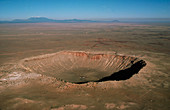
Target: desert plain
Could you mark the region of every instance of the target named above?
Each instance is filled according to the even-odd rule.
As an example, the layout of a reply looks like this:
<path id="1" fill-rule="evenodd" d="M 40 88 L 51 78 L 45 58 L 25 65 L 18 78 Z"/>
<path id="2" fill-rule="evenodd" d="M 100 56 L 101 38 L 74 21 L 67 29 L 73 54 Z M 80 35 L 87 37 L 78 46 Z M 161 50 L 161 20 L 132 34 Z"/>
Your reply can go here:
<path id="1" fill-rule="evenodd" d="M 170 25 L 162 23 L 34 23 L 13 23 L 9 24 L 0 24 L 0 109 L 5 110 L 170 110 L 170 81 L 169 77 L 170 65 Z M 127 78 L 121 79 L 100 80 L 116 72 L 123 71 L 131 67 L 136 62 L 142 60 L 144 64 L 136 73 Z M 124 77 L 125 73 L 123 73 L 118 76 Z M 129 73 L 134 72 L 130 70 Z"/>

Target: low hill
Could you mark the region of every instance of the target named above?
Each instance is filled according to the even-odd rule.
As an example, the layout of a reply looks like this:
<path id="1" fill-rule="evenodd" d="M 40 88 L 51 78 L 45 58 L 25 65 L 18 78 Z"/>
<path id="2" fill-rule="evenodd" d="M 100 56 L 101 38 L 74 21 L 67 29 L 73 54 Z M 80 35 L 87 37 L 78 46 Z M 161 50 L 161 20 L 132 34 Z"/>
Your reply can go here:
<path id="1" fill-rule="evenodd" d="M 51 19 L 44 17 L 30 17 L 32 18 L 24 19 L 15 19 L 11 21 L 0 21 L 0 23 L 107 23 L 116 22 L 120 22 L 118 20 L 104 21 L 92 20 L 88 20 L 74 19 L 61 20 L 57 20 Z"/>

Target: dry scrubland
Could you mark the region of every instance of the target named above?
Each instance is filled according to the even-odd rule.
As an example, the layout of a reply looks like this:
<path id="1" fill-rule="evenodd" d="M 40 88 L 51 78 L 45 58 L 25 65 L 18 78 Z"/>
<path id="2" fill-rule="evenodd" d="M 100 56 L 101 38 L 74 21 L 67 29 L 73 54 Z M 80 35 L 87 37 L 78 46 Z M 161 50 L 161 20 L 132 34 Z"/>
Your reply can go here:
<path id="1" fill-rule="evenodd" d="M 170 96 L 169 92 L 170 50 L 170 25 L 154 24 L 129 24 L 117 23 L 113 24 L 101 23 L 82 24 L 80 23 L 72 24 L 48 23 L 40 24 L 0 24 L 0 109 L 5 110 L 12 109 L 31 110 L 29 109 L 37 110 L 41 109 L 46 110 L 95 110 L 105 110 L 109 109 L 114 110 L 169 110 Z M 105 81 L 91 82 L 80 84 L 70 83 L 76 81 L 93 81 L 109 75 L 113 72 L 112 67 L 114 68 L 114 72 L 127 68 L 135 63 L 136 59 L 145 61 L 146 65 L 139 72 L 128 79 L 117 81 Z M 84 67 L 90 68 L 90 70 L 84 69 Z M 115 57 L 107 57 L 110 55 Z"/>

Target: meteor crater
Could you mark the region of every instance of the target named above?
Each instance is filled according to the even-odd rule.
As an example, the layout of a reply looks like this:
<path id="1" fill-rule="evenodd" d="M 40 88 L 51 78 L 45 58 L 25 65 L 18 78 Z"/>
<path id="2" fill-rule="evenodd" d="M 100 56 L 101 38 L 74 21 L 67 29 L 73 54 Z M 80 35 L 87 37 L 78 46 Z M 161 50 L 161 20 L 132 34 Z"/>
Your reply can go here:
<path id="1" fill-rule="evenodd" d="M 135 57 L 122 55 L 118 55 L 114 53 L 102 52 L 95 52 L 75 51 L 63 51 L 55 53 L 43 55 L 35 57 L 23 59 L 21 63 L 22 67 L 23 68 L 29 71 L 57 78 L 57 79 L 61 79 L 68 82 L 79 84 L 81 84 L 89 82 L 99 82 L 111 80 L 118 80 L 116 81 L 122 80 L 126 80 L 130 78 L 135 74 L 139 72 L 146 64 L 145 61 L 139 59 Z"/>

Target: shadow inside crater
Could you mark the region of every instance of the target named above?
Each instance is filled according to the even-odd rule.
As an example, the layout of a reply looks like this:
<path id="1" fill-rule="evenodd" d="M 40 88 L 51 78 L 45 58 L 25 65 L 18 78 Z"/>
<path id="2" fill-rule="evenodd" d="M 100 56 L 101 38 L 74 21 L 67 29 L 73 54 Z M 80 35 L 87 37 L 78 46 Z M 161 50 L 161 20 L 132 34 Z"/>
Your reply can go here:
<path id="1" fill-rule="evenodd" d="M 90 82 L 98 82 L 109 81 L 113 81 L 126 80 L 130 78 L 135 74 L 137 74 L 145 65 L 146 67 L 146 62 L 142 60 L 141 60 L 137 62 L 131 66 L 131 67 L 124 70 L 121 70 L 112 74 L 112 75 L 105 77 L 96 81 L 92 81 L 80 82 L 76 82 L 76 84 L 82 84 Z"/>

